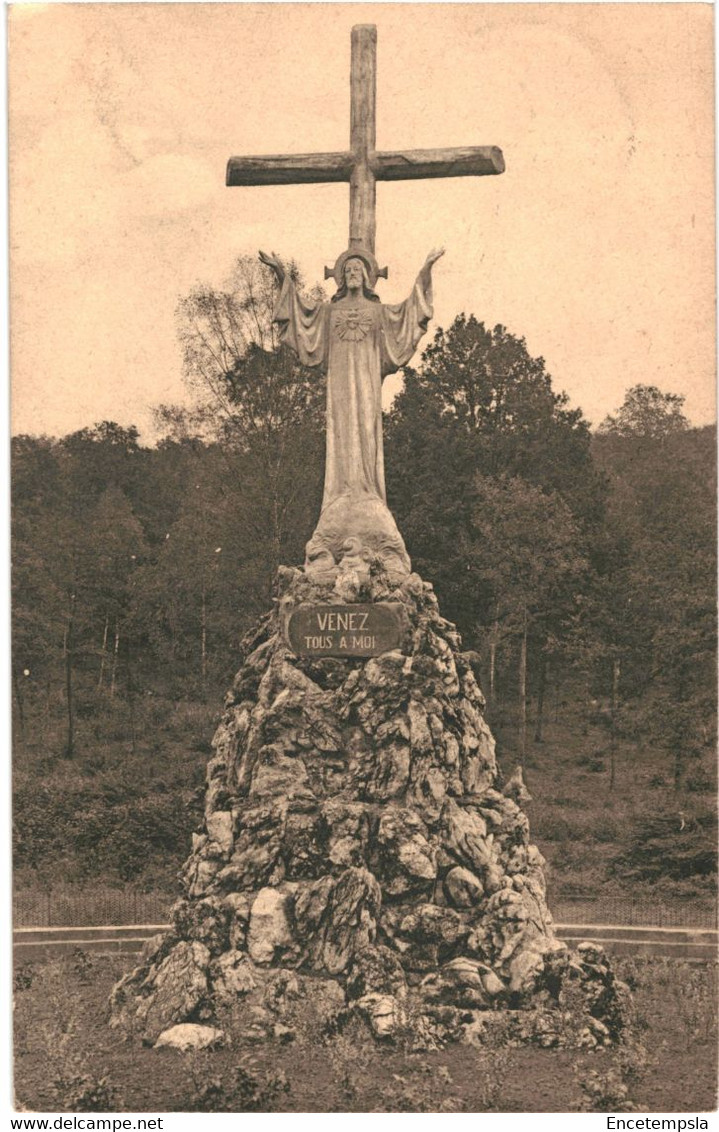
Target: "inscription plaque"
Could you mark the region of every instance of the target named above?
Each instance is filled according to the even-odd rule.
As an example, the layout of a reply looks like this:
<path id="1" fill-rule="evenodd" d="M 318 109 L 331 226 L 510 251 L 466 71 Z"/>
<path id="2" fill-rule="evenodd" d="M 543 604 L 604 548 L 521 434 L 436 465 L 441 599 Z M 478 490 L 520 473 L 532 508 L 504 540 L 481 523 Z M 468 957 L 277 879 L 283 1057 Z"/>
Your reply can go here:
<path id="1" fill-rule="evenodd" d="M 285 636 L 292 650 L 299 656 L 340 657 L 371 657 L 399 647 L 405 632 L 406 614 L 402 603 L 382 602 L 369 604 L 335 605 L 308 605 L 299 607 L 291 613 L 285 625 Z"/>

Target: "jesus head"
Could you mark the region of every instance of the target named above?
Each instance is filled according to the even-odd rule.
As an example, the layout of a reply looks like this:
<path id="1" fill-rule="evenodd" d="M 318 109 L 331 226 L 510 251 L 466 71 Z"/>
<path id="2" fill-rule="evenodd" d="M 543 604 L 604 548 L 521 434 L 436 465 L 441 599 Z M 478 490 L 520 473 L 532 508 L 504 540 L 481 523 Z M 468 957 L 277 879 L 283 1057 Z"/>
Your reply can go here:
<path id="1" fill-rule="evenodd" d="M 357 257 L 352 257 L 346 261 L 343 274 L 345 284 L 349 290 L 356 290 L 360 287 L 367 289 L 369 285 L 368 273 L 365 265 L 361 259 Z"/>
<path id="2" fill-rule="evenodd" d="M 357 294 L 361 290 L 365 298 L 371 301 L 379 301 L 378 296 L 372 291 L 368 269 L 363 259 L 359 256 L 351 256 L 345 262 L 342 272 L 342 281 L 332 301 L 337 301 L 345 297 L 350 293 Z"/>

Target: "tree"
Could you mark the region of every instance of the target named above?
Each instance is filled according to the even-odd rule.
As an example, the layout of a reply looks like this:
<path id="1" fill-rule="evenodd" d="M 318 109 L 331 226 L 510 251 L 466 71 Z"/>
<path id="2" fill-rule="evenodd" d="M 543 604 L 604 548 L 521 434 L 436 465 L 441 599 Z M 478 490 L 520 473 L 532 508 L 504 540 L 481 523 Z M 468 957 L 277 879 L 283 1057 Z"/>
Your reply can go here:
<path id="1" fill-rule="evenodd" d="M 244 514 L 248 538 L 256 544 L 257 558 L 267 560 L 264 594 L 268 597 L 276 570 L 282 559 L 297 560 L 310 533 L 312 520 L 320 507 L 322 432 L 325 396 L 323 383 L 313 371 L 301 365 L 292 351 L 278 345 L 277 330 L 271 319 L 277 291 L 270 270 L 252 257 L 239 257 L 224 289 L 197 287 L 178 304 L 178 331 L 183 350 L 186 379 L 199 398 L 200 414 L 209 437 L 219 443 L 227 464 L 228 491 L 235 485 L 245 501 Z M 290 267 L 290 273 L 297 279 L 297 269 Z"/>
<path id="2" fill-rule="evenodd" d="M 144 639 L 164 671 L 198 687 L 203 694 L 210 672 L 226 675 L 238 642 L 256 610 L 251 587 L 252 575 L 258 572 L 254 559 L 247 570 L 248 541 L 242 517 L 242 498 L 235 492 L 223 492 L 224 461 L 216 445 L 197 453 L 195 466 L 176 516 L 154 558 L 138 568 L 134 576 L 132 624 L 135 635 Z"/>
<path id="3" fill-rule="evenodd" d="M 25 721 L 25 684 L 35 685 L 42 678 L 49 690 L 52 672 L 59 659 L 65 624 L 66 604 L 64 580 L 68 566 L 56 516 L 63 508 L 63 490 L 56 445 L 48 439 L 20 436 L 13 439 L 11 449 L 13 493 L 11 527 L 12 565 L 12 682 L 18 727 L 23 736 Z"/>
<path id="4" fill-rule="evenodd" d="M 494 675 L 496 648 L 501 640 L 511 637 L 519 639 L 518 694 L 520 714 L 520 756 L 523 763 L 526 753 L 527 657 L 530 632 L 534 632 L 544 656 L 551 633 L 561 633 L 562 612 L 571 608 L 588 568 L 579 528 L 569 508 L 557 493 L 547 493 L 517 477 L 496 478 L 477 476 L 475 487 L 473 525 L 475 538 L 471 574 L 476 585 L 484 591 L 490 618 L 485 630 L 489 643 L 490 665 L 490 694 L 494 695 Z"/>
<path id="5" fill-rule="evenodd" d="M 655 386 L 637 384 L 628 390 L 623 404 L 615 416 L 608 415 L 599 427 L 599 432 L 625 437 L 658 439 L 689 429 L 689 423 L 682 410 L 685 400 L 683 395 L 663 393 Z"/>
<path id="6" fill-rule="evenodd" d="M 483 475 L 515 475 L 550 490 L 560 490 L 573 504 L 573 509 L 581 511 L 588 501 L 580 502 L 582 490 L 591 496 L 597 485 L 586 480 L 591 468 L 589 428 L 580 411 L 569 409 L 567 394 L 555 393 L 543 359 L 530 356 L 525 342 L 500 325 L 489 330 L 473 316 L 460 314 L 446 332 L 440 328 L 422 356 L 419 379 L 431 392 L 443 418 L 453 420 L 475 439 L 477 464 Z"/>
<path id="7" fill-rule="evenodd" d="M 133 500 L 141 489 L 142 473 L 141 467 L 143 450 L 139 447 L 139 433 L 135 426 L 123 427 L 112 421 L 104 421 L 65 436 L 58 444 L 58 457 L 61 463 L 65 480 L 65 492 L 75 515 L 84 515 L 89 504 L 97 500 L 108 487 L 117 487 Z"/>
<path id="8" fill-rule="evenodd" d="M 133 511 L 127 496 L 117 487 L 109 487 L 101 496 L 91 514 L 86 529 L 85 574 L 86 599 L 96 617 L 99 613 L 98 629 L 102 625 L 102 639 L 98 679 L 98 690 L 102 688 L 105 683 L 108 639 L 112 637 L 112 656 L 109 688 L 111 696 L 115 694 L 120 647 L 130 602 L 131 579 L 136 568 L 140 566 L 148 551 L 141 526 Z"/>
<path id="9" fill-rule="evenodd" d="M 278 289 L 272 271 L 252 256 L 238 257 L 231 275 L 221 290 L 198 284 L 177 306 L 178 334 L 182 348 L 185 378 L 198 397 L 198 409 L 205 412 L 209 435 L 231 441 L 240 446 L 262 447 L 302 424 L 312 415 L 321 415 L 325 399 L 315 372 L 299 364 L 293 352 L 280 347 L 278 328 L 272 319 Z M 290 265 L 289 274 L 300 284 L 296 267 Z M 312 297 L 322 296 L 316 289 Z"/>
<path id="10" fill-rule="evenodd" d="M 276 299 L 276 287 L 273 273 L 255 257 L 246 255 L 238 257 L 223 287 L 215 288 L 205 284 L 197 284 L 188 295 L 180 299 L 177 308 L 178 334 L 182 348 L 186 376 L 195 387 L 203 403 L 210 396 L 232 416 L 235 408 L 230 389 L 228 397 L 227 378 L 253 345 L 272 353 L 279 347 L 279 338 L 272 316 Z M 291 270 L 292 277 L 297 277 L 296 269 Z"/>
<path id="11" fill-rule="evenodd" d="M 388 416 L 386 449 L 388 497 L 417 568 L 435 581 L 444 609 L 470 639 L 486 618 L 486 604 L 472 576 L 474 495 L 476 476 L 519 478 L 529 484 L 562 497 L 585 532 L 600 527 L 606 485 L 592 463 L 589 428 L 580 411 L 568 409 L 566 395 L 554 393 L 543 359 L 530 356 L 525 342 L 500 325 L 489 330 L 473 316 L 459 315 L 447 331 L 440 329 L 424 353 L 418 370 L 406 369 L 404 386 Z"/>
<path id="12" fill-rule="evenodd" d="M 625 704 L 624 727 L 649 739 L 670 753 L 675 787 L 679 789 L 688 760 L 710 747 L 715 727 L 716 577 L 715 429 L 691 429 L 678 424 L 670 407 L 665 429 L 655 423 L 651 432 L 639 421 L 637 431 L 606 429 L 594 439 L 595 454 L 611 482 L 606 524 L 607 542 L 615 550 L 606 556 L 602 573 L 603 599 L 599 638 L 621 666 L 621 689 Z"/>
<path id="13" fill-rule="evenodd" d="M 108 421 L 79 431 L 58 442 L 17 437 L 13 443 L 13 587 L 14 609 L 13 648 L 13 683 L 19 722 L 22 727 L 24 674 L 29 673 L 28 686 L 37 688 L 37 677 L 44 676 L 48 696 L 61 671 L 67 718 L 66 755 L 73 756 L 76 742 L 77 673 L 92 671 L 92 687 L 105 683 L 108 637 L 114 658 L 111 684 L 114 688 L 122 624 L 127 609 L 129 580 L 133 566 L 147 553 L 142 527 L 122 486 L 138 487 L 135 461 L 141 458 L 136 428 L 123 429 Z"/>

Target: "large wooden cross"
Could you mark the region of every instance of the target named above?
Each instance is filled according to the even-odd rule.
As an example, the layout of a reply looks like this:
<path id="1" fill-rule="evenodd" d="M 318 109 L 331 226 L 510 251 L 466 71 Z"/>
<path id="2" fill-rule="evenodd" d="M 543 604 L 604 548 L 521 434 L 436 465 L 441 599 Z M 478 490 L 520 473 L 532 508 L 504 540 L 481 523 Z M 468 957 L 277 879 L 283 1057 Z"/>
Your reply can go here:
<path id="1" fill-rule="evenodd" d="M 375 253 L 375 227 L 376 181 L 501 174 L 505 169 L 502 151 L 495 146 L 453 148 L 377 153 L 375 149 L 376 135 L 376 25 L 358 25 L 351 30 L 351 110 L 350 149 L 345 152 L 312 154 L 233 157 L 228 161 L 226 182 L 228 186 L 316 183 L 348 181 L 350 185 L 349 247 L 362 247 Z"/>

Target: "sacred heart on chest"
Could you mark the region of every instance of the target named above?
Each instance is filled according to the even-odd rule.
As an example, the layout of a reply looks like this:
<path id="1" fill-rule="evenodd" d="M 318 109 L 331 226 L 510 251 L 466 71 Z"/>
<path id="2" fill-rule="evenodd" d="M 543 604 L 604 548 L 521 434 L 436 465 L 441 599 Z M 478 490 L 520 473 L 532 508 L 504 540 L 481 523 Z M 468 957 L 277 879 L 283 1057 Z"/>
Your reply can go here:
<path id="1" fill-rule="evenodd" d="M 365 338 L 373 323 L 373 313 L 365 308 L 350 307 L 335 311 L 335 332 L 340 339 L 350 341 L 359 341 Z"/>

